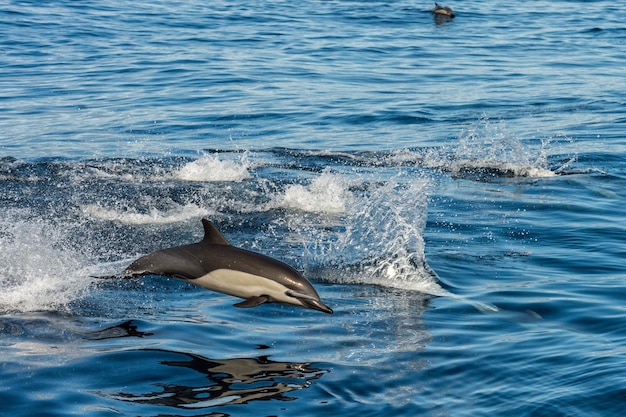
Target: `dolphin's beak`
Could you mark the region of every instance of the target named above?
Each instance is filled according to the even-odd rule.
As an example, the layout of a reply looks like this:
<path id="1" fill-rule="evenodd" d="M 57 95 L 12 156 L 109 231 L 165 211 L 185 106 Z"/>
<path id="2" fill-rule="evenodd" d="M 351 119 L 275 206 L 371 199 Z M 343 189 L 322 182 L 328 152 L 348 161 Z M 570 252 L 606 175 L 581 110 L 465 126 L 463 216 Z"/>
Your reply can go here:
<path id="1" fill-rule="evenodd" d="M 297 299 L 304 307 L 320 311 L 329 314 L 333 314 L 333 310 L 322 302 L 319 298 L 311 295 L 299 293 L 292 291 L 287 291 L 286 295 Z"/>
<path id="2" fill-rule="evenodd" d="M 329 307 L 318 300 L 310 299 L 306 298 L 308 299 L 300 299 L 304 306 L 309 308 L 323 312 L 329 314 L 333 314 L 333 310 Z"/>

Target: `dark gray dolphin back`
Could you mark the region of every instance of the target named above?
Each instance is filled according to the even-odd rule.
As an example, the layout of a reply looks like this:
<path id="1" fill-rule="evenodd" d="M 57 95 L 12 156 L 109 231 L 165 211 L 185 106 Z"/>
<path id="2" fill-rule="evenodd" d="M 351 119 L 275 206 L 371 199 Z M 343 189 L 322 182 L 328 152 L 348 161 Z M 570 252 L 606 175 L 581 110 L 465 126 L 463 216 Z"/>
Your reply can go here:
<path id="1" fill-rule="evenodd" d="M 210 251 L 210 245 L 215 245 L 230 246 L 230 244 L 217 229 L 212 223 L 205 219 L 202 219 L 204 230 L 204 236 L 203 240 L 197 243 L 155 251 L 138 259 L 126 268 L 124 275 L 126 277 L 132 277 L 152 274 L 170 276 L 191 280 L 202 276 L 211 271 L 208 264 L 204 259 L 208 255 L 204 252 Z"/>
<path id="2" fill-rule="evenodd" d="M 198 259 L 199 252 L 196 244 L 179 247 L 166 249 L 153 252 L 138 259 L 128 266 L 124 272 L 124 276 L 128 278 L 133 277 L 153 274 L 157 275 L 172 276 L 177 278 L 188 279 L 197 278 L 205 274 L 202 263 L 193 259 Z"/>

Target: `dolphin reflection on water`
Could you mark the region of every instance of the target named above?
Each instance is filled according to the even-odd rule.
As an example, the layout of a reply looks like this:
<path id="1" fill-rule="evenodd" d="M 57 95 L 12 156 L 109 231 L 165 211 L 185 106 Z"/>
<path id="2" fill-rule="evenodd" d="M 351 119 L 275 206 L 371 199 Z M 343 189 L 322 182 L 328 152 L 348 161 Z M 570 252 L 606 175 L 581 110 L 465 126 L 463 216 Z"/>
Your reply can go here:
<path id="1" fill-rule="evenodd" d="M 311 382 L 329 371 L 312 367 L 310 363 L 280 362 L 274 361 L 265 356 L 251 358 L 211 359 L 195 354 L 157 349 L 142 349 L 148 359 L 157 354 L 159 364 L 174 367 L 187 368 L 203 375 L 196 379 L 184 377 L 185 385 L 180 385 L 169 379 L 168 375 L 177 375 L 177 372 L 162 372 L 164 382 L 150 385 L 160 387 L 160 390 L 144 393 L 133 393 L 119 392 L 112 394 L 101 394 L 121 401 L 193 409 L 238 404 L 246 404 L 252 401 L 269 400 L 291 401 L 297 398 L 284 395 L 290 392 L 308 388 Z M 190 381 L 198 381 L 192 386 L 188 385 Z"/>

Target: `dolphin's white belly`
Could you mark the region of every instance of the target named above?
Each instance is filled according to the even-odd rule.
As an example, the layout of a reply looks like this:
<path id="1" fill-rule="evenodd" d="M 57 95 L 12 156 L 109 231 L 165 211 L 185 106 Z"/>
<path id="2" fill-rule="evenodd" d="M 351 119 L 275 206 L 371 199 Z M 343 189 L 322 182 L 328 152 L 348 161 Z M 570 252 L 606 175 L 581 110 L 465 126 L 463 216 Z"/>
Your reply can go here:
<path id="1" fill-rule="evenodd" d="M 262 276 L 229 269 L 218 269 L 195 279 L 188 281 L 203 288 L 222 293 L 246 299 L 254 296 L 267 295 L 278 302 L 297 305 L 303 305 L 297 298 L 286 295 L 289 288 L 275 281 Z"/>

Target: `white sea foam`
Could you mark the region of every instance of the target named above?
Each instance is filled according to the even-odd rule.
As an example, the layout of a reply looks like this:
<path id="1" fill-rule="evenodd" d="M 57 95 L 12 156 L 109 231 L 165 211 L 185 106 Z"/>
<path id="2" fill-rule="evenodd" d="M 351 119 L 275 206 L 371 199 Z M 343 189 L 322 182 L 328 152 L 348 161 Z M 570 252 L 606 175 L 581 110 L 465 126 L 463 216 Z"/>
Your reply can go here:
<path id="1" fill-rule="evenodd" d="M 331 214 L 340 214 L 345 212 L 347 205 L 351 203 L 352 199 L 352 195 L 348 188 L 347 181 L 341 176 L 325 171 L 319 176 L 312 180 L 310 184 L 306 186 L 297 184 L 288 186 L 282 194 L 276 197 L 272 204 L 273 206 L 298 210 L 309 212 Z"/>
<path id="2" fill-rule="evenodd" d="M 1 225 L 0 244 L 0 311 L 27 311 L 66 310 L 69 303 L 81 297 L 88 292 L 92 282 L 88 277 L 89 262 L 83 255 L 62 245 L 61 240 L 62 231 L 56 230 L 41 222 L 24 222 L 19 221 Z"/>
<path id="3" fill-rule="evenodd" d="M 115 221 L 126 224 L 164 224 L 182 222 L 194 218 L 204 217 L 214 213 L 208 209 L 192 204 L 181 205 L 173 204 L 165 210 L 161 210 L 153 207 L 146 212 L 140 212 L 135 208 L 131 207 L 119 208 L 108 208 L 93 204 L 82 207 L 83 213 L 93 218 L 110 221 Z"/>
<path id="4" fill-rule="evenodd" d="M 249 168 L 250 164 L 246 154 L 244 153 L 239 160 L 234 161 L 228 160 L 220 160 L 219 156 L 205 155 L 198 159 L 185 165 L 173 174 L 175 179 L 186 181 L 198 181 L 202 182 L 221 181 L 228 181 L 239 182 L 250 178 Z"/>

